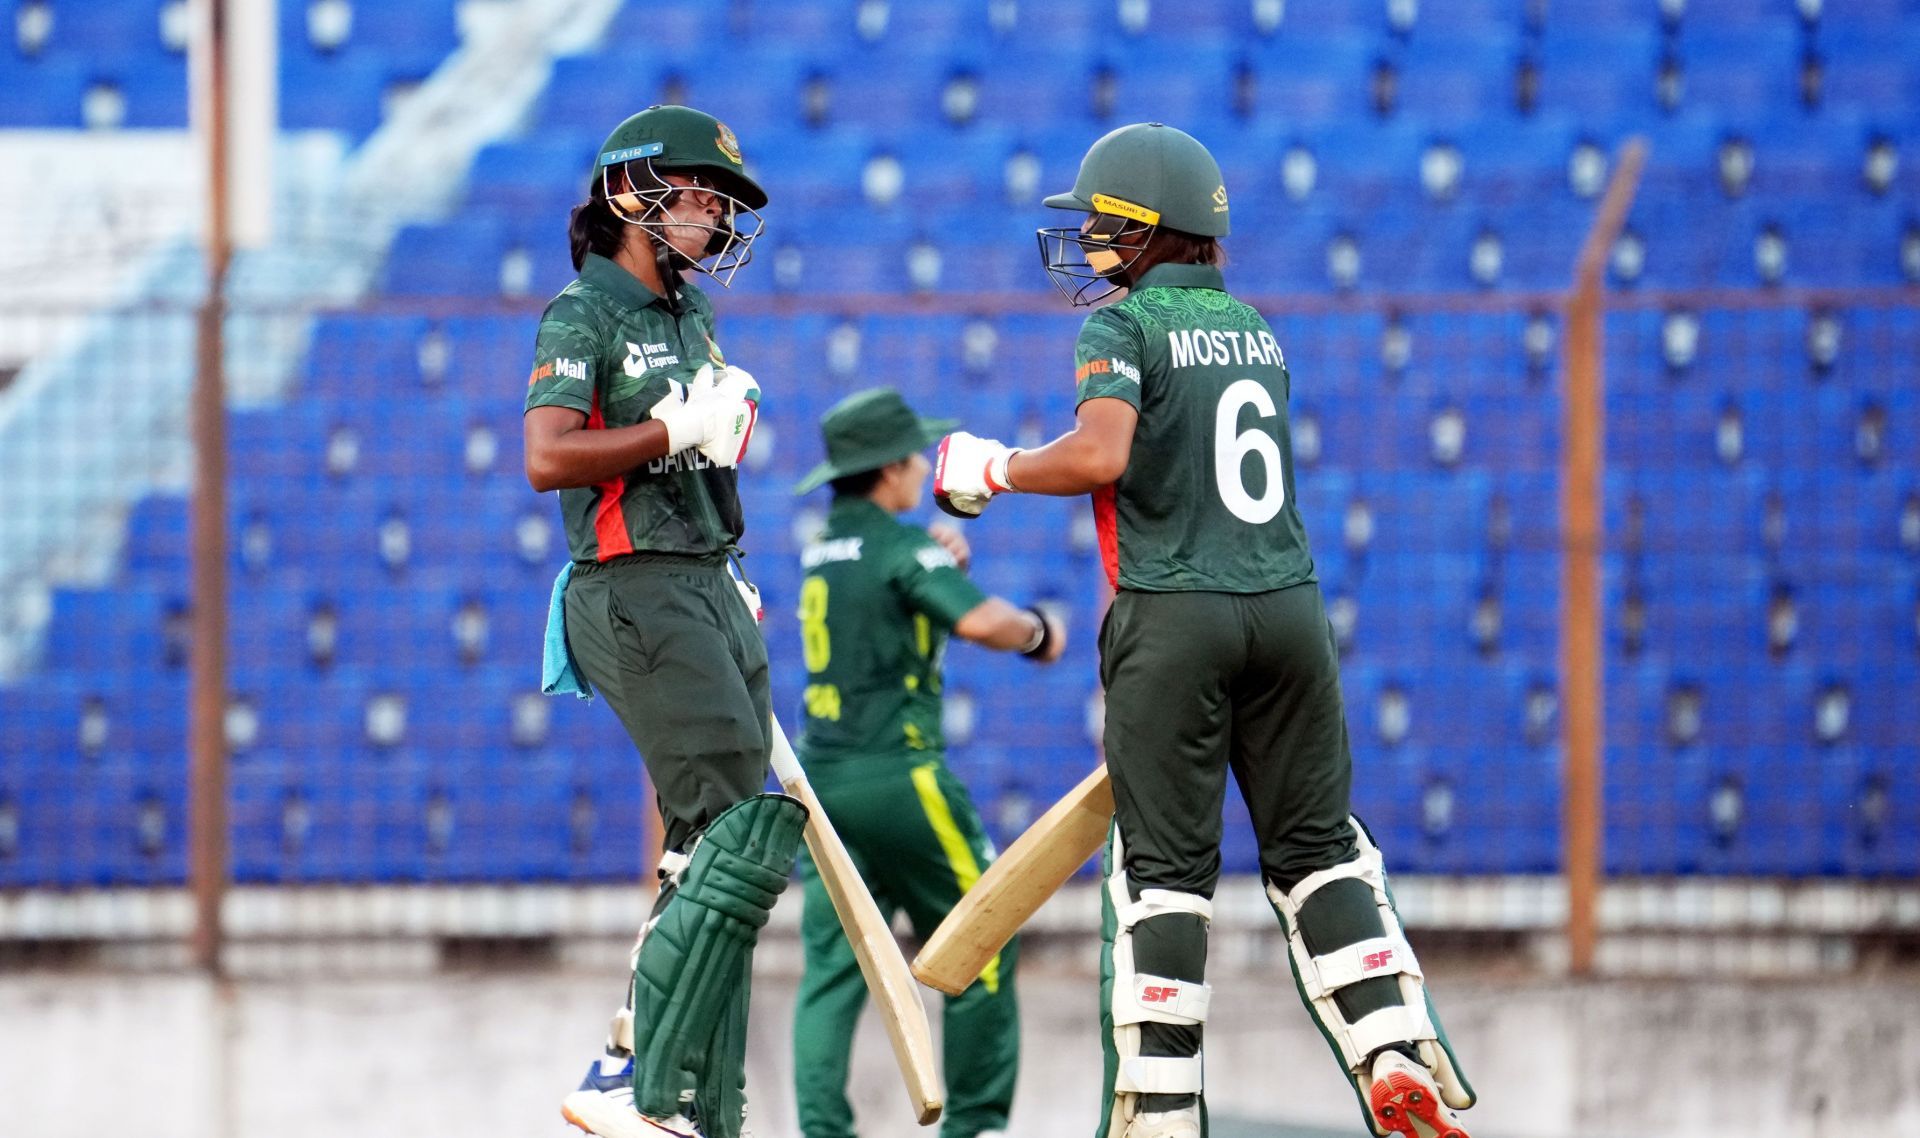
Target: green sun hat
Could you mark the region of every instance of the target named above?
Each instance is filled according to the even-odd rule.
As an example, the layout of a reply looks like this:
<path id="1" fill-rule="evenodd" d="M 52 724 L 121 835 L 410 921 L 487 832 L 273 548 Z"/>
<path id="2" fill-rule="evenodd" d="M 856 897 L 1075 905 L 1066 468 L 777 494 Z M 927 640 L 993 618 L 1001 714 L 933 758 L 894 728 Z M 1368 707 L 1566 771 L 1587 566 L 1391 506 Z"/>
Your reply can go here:
<path id="1" fill-rule="evenodd" d="M 880 387 L 853 393 L 834 405 L 820 420 L 828 459 L 814 468 L 794 488 L 795 495 L 804 494 L 832 480 L 884 467 L 929 447 L 958 426 L 958 420 L 923 418 L 916 414 L 893 387 Z"/>

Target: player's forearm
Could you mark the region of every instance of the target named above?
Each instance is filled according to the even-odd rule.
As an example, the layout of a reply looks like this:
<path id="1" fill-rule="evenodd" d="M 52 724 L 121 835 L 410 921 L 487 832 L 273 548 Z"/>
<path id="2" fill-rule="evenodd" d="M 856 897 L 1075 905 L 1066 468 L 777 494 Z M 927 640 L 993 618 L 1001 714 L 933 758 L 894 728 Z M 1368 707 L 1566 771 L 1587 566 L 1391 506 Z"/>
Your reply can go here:
<path id="1" fill-rule="evenodd" d="M 1012 651 L 1024 649 L 1033 643 L 1040 629 L 1039 618 L 1032 613 L 1014 606 L 1001 598 L 991 597 L 967 612 L 955 625 L 954 633 L 963 639 L 995 650 Z"/>
<path id="2" fill-rule="evenodd" d="M 1111 439 L 1096 438 L 1082 427 L 1078 427 L 1044 446 L 1015 454 L 1008 464 L 1008 474 L 1015 491 L 1057 496 L 1078 496 L 1115 482 L 1124 471 L 1130 456 L 1130 437 L 1120 446 Z"/>
<path id="3" fill-rule="evenodd" d="M 648 421 L 625 427 L 602 429 L 575 429 L 538 439 L 529 438 L 526 450 L 526 473 L 529 482 L 537 492 L 591 486 L 623 475 L 635 467 L 667 454 L 668 429 L 659 421 Z"/>

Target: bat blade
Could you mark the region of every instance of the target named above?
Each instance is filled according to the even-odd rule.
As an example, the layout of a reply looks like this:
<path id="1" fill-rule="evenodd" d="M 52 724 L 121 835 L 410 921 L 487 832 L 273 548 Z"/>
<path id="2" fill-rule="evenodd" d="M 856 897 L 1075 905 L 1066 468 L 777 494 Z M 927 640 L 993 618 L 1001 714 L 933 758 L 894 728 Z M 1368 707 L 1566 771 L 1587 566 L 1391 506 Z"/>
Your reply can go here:
<path id="1" fill-rule="evenodd" d="M 917 1121 L 924 1127 L 940 1119 L 944 1106 L 944 1091 L 935 1067 L 930 1025 L 916 984 L 898 945 L 810 785 L 777 719 L 773 724 L 773 771 L 787 793 L 808 808 L 805 840 L 887 1030 Z"/>
<path id="2" fill-rule="evenodd" d="M 982 875 L 935 931 L 912 962 L 913 975 L 928 986 L 953 996 L 965 991 L 1026 921 L 1106 842 L 1114 807 L 1111 783 L 1104 763 L 1031 825 Z"/>

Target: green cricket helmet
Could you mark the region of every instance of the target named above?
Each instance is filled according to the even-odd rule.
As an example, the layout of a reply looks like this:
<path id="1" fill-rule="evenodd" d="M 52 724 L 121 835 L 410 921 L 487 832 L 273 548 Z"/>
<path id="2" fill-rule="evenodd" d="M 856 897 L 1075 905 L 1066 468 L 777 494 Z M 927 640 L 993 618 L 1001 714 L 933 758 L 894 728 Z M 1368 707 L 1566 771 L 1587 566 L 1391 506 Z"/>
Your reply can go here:
<path id="1" fill-rule="evenodd" d="M 1203 144 L 1184 132 L 1160 123 L 1138 123 L 1116 129 L 1096 141 L 1083 158 L 1072 190 L 1043 199 L 1044 206 L 1090 214 L 1083 225 L 1040 228 L 1038 238 L 1044 267 L 1057 288 L 1076 306 L 1093 304 L 1123 287 L 1124 275 L 1156 229 L 1162 227 L 1199 237 L 1222 237 L 1229 233 L 1228 199 L 1218 164 Z M 1098 283 L 1108 286 L 1092 296 L 1087 295 Z"/>
<path id="2" fill-rule="evenodd" d="M 670 173 L 693 177 L 697 188 L 711 191 L 723 206 L 720 218 L 713 224 L 673 221 L 676 228 L 690 225 L 710 231 L 708 244 L 698 260 L 672 250 L 682 265 L 704 272 L 726 287 L 739 267 L 751 260 L 751 246 L 765 226 L 757 211 L 768 203 L 764 189 L 746 173 L 738 141 L 732 130 L 711 115 L 682 105 L 655 105 L 633 115 L 619 124 L 600 146 L 595 171 L 612 212 L 623 221 L 646 229 L 662 249 L 671 249 L 665 238 L 667 214 L 684 188 L 667 183 L 662 175 Z M 613 176 L 615 170 L 625 173 L 624 185 L 617 185 Z"/>

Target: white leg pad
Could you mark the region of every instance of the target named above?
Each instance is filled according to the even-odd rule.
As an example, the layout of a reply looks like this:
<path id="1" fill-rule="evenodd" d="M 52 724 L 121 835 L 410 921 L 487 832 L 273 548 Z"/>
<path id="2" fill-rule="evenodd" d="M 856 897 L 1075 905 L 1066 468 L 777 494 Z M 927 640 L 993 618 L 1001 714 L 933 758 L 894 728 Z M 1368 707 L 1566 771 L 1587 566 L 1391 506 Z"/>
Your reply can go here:
<path id="1" fill-rule="evenodd" d="M 1143 889 L 1138 901 L 1132 899 L 1125 874 L 1123 851 L 1116 824 L 1112 838 L 1112 870 L 1105 884 L 1117 919 L 1112 949 L 1113 979 L 1109 1010 L 1113 1025 L 1113 1042 L 1118 1059 L 1110 1115 L 1109 1135 L 1119 1135 L 1134 1114 L 1139 1094 L 1200 1094 L 1203 1090 L 1203 1056 L 1183 1057 L 1141 1056 L 1139 1024 L 1152 1022 L 1194 1026 L 1206 1022 L 1212 992 L 1210 984 L 1142 973 L 1134 965 L 1133 928 L 1142 921 L 1169 914 L 1190 914 L 1210 925 L 1212 901 L 1196 894 L 1160 889 Z"/>
<path id="2" fill-rule="evenodd" d="M 1359 848 L 1358 858 L 1312 874 L 1285 893 L 1268 883 L 1268 897 L 1286 919 L 1290 952 L 1297 976 L 1318 1020 L 1338 1048 L 1343 1063 L 1356 1078 L 1364 1077 L 1368 1057 L 1381 1047 L 1397 1044 L 1419 1045 L 1438 1038 L 1427 1009 L 1421 967 L 1405 936 L 1387 892 L 1383 860 L 1358 823 L 1353 824 Z M 1309 951 L 1298 923 L 1299 913 L 1313 894 L 1333 881 L 1352 878 L 1366 882 L 1373 894 L 1384 932 L 1381 936 L 1315 956 Z M 1398 978 L 1403 1005 L 1381 1009 L 1352 1023 L 1346 1019 L 1333 995 L 1343 988 L 1378 976 Z"/>
<path id="3" fill-rule="evenodd" d="M 1203 1060 L 1201 1056 L 1183 1057 L 1136 1056 L 1122 1058 L 1118 1068 L 1115 1089 L 1120 1094 L 1170 1094 L 1199 1093 L 1202 1089 Z"/>
<path id="4" fill-rule="evenodd" d="M 1151 975 L 1135 971 L 1130 987 L 1123 991 L 1117 972 L 1112 1002 L 1112 1012 L 1115 1024 L 1135 1024 L 1143 1022 L 1159 1022 L 1184 1025 L 1194 1025 L 1206 1022 L 1211 992 L 1211 985 Z"/>
<path id="5" fill-rule="evenodd" d="M 1205 1023 L 1210 1002 L 1211 986 L 1203 982 L 1186 981 L 1141 973 L 1133 965 L 1132 928 L 1145 919 L 1176 913 L 1192 914 L 1210 925 L 1212 901 L 1199 895 L 1160 889 L 1143 889 L 1139 901 L 1130 901 L 1124 871 L 1116 870 L 1107 883 L 1115 908 L 1117 925 L 1114 948 L 1114 978 L 1111 1013 L 1116 1026 L 1128 1026 L 1147 1021 L 1187 1025 Z"/>

